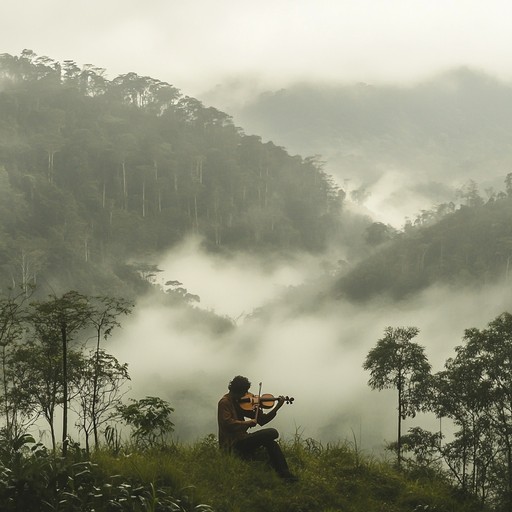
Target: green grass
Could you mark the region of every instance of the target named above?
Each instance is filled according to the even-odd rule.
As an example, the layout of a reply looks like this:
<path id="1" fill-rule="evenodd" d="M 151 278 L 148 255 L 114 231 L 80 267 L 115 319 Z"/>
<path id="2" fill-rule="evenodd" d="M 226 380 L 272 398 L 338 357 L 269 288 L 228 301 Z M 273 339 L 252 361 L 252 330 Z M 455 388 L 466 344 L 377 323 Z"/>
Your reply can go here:
<path id="1" fill-rule="evenodd" d="M 56 457 L 29 436 L 16 445 L 0 444 L 0 511 L 5 512 L 214 512 L 475 512 L 483 510 L 475 501 L 458 493 L 449 483 L 440 471 L 418 467 L 413 471 L 397 471 L 392 464 L 363 454 L 344 443 L 323 445 L 310 439 L 298 439 L 282 445 L 291 469 L 300 479 L 295 483 L 284 483 L 267 464 L 264 451 L 249 462 L 221 452 L 213 435 L 194 443 L 164 446 L 157 450 L 141 452 L 125 447 L 120 455 L 100 449 L 89 459 L 78 445 L 73 446 L 66 459 Z"/>
<path id="2" fill-rule="evenodd" d="M 217 512 L 425 512 L 473 512 L 481 509 L 473 500 L 461 498 L 440 474 L 430 473 L 425 477 L 397 471 L 387 462 L 364 456 L 345 444 L 323 446 L 309 440 L 284 444 L 283 448 L 292 470 L 301 479 L 296 483 L 284 483 L 266 464 L 264 454 L 255 461 L 247 462 L 220 452 L 212 436 L 196 443 L 176 446 L 150 453 L 114 456 L 106 452 L 97 452 L 92 459 L 102 479 L 119 478 L 167 493 L 178 498 L 186 510 L 192 510 L 200 504 L 208 504 Z"/>

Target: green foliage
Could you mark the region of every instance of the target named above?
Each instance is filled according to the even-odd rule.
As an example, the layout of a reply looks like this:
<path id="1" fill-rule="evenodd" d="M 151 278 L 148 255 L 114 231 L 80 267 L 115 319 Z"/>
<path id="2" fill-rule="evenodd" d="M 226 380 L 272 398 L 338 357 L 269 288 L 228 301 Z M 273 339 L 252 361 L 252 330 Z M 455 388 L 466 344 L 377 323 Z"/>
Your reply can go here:
<path id="1" fill-rule="evenodd" d="M 39 444 L 35 444 L 33 438 L 24 435 L 7 449 L 0 452 L 0 509 L 5 512 L 32 511 L 50 512 L 54 511 L 69 512 L 78 512 L 93 510 L 100 512 L 122 511 L 129 512 L 209 512 L 210 506 L 195 503 L 185 492 L 176 491 L 168 486 L 159 486 L 153 482 L 146 482 L 144 476 L 140 474 L 132 478 L 126 474 L 115 473 L 107 474 L 107 469 L 99 456 L 99 462 L 82 459 L 80 450 L 76 450 L 72 457 L 58 458 L 50 454 Z"/>
<path id="2" fill-rule="evenodd" d="M 511 313 L 503 313 L 488 324 L 486 329 L 471 328 L 465 331 L 464 345 L 457 347 L 455 357 L 447 360 L 444 371 L 439 373 L 435 381 L 437 397 L 434 407 L 437 414 L 450 418 L 458 429 L 454 440 L 442 447 L 440 451 L 462 488 L 479 495 L 490 502 L 499 503 L 508 508 L 512 505 L 512 323 Z"/>
<path id="3" fill-rule="evenodd" d="M 465 331 L 464 344 L 455 348 L 456 355 L 446 361 L 444 370 L 432 376 L 429 375 L 430 368 L 420 346 L 411 346 L 409 339 L 418 332 L 415 328 L 393 330 L 388 328 L 386 337 L 369 353 L 364 365 L 371 373 L 370 386 L 375 389 L 395 386 L 399 391 L 398 411 L 405 415 L 416 410 L 432 412 L 440 419 L 448 418 L 453 435 L 446 440 L 441 432 L 430 432 L 418 427 L 410 428 L 406 435 L 401 435 L 399 419 L 398 441 L 387 446 L 398 453 L 400 462 L 415 475 L 422 476 L 441 474 L 455 486 L 462 495 L 472 495 L 497 511 L 510 510 L 512 503 L 512 314 L 506 312 L 497 317 L 484 329 L 471 328 Z M 402 345 L 410 352 L 406 358 L 398 351 Z M 408 378 L 413 385 L 409 397 Z M 404 392 L 402 400 L 400 394 L 401 385 Z"/>
<path id="4" fill-rule="evenodd" d="M 438 208 L 415 226 L 410 226 L 385 244 L 338 279 L 333 288 L 333 293 L 338 296 L 346 296 L 352 299 L 364 300 L 381 294 L 400 299 L 424 289 L 435 283 L 456 286 L 478 286 L 490 283 L 507 282 L 512 278 L 512 202 L 509 195 L 502 193 L 494 196 L 485 204 L 473 198 L 469 203 L 456 210 Z"/>
<path id="5" fill-rule="evenodd" d="M 166 445 L 169 435 L 174 431 L 174 424 L 170 419 L 171 414 L 174 410 L 169 403 L 158 397 L 149 396 L 139 400 L 131 399 L 131 405 L 118 405 L 118 410 L 121 420 L 132 428 L 131 436 L 137 447 L 141 449 L 147 449 Z"/>
<path id="6" fill-rule="evenodd" d="M 420 332 L 417 327 L 387 327 L 383 338 L 378 341 L 376 346 L 369 352 L 363 365 L 364 369 L 370 371 L 369 384 L 371 388 L 380 390 L 388 388 L 393 388 L 397 390 L 398 398 L 398 423 L 397 450 L 398 464 L 401 464 L 401 421 L 410 416 L 414 417 L 417 411 L 425 408 L 424 404 L 428 397 L 431 367 L 424 352 L 424 348 L 410 340 Z"/>
<path id="7" fill-rule="evenodd" d="M 122 364 L 113 356 L 101 349 L 97 349 L 79 358 L 76 370 L 71 380 L 74 399 L 70 408 L 75 411 L 78 417 L 75 424 L 79 432 L 85 436 L 86 451 L 90 450 L 90 436 L 95 435 L 95 447 L 98 448 L 99 444 L 98 433 L 100 428 L 109 422 L 120 404 L 123 395 L 122 388 L 126 381 L 130 379 L 127 364 Z"/>
<path id="8" fill-rule="evenodd" d="M 2 408 L 0 412 L 5 422 L 4 428 L 6 439 L 15 439 L 22 434 L 39 419 L 43 418 L 49 425 L 53 452 L 57 446 L 55 420 L 58 410 L 62 410 L 62 450 L 64 456 L 69 442 L 68 433 L 68 408 L 74 409 L 78 416 L 78 428 L 86 435 L 86 449 L 89 450 L 88 436 L 92 432 L 98 446 L 98 428 L 107 421 L 120 401 L 122 384 L 129 379 L 127 366 L 100 348 L 100 342 L 108 338 L 115 327 L 119 325 L 118 316 L 130 313 L 131 307 L 125 300 L 102 296 L 90 297 L 71 291 L 60 296 L 52 295 L 45 300 L 35 301 L 27 305 L 27 298 L 24 292 L 17 296 L 0 300 L 0 364 Z M 88 356 L 84 354 L 92 331 L 95 336 L 95 346 Z"/>
<path id="9" fill-rule="evenodd" d="M 282 148 L 242 132 L 228 115 L 182 94 L 173 86 L 152 78 L 128 73 L 107 81 L 102 70 L 86 65 L 82 70 L 70 60 L 64 65 L 26 51 L 20 56 L 0 55 L 0 186 L 0 233 L 4 235 L 0 251 L 4 251 L 8 264 L 0 269 L 0 282 L 34 282 L 37 277 L 52 278 L 53 287 L 73 288 L 89 294 L 108 293 L 126 296 L 127 285 L 110 266 L 128 264 L 126 254 L 140 261 L 175 244 L 188 234 L 199 234 L 212 250 L 225 247 L 258 250 L 299 248 L 314 251 L 322 250 L 338 231 L 343 195 L 316 159 L 292 157 Z M 22 248 L 26 266 L 22 274 L 19 263 Z M 30 241 L 30 248 L 20 247 L 21 239 Z"/>
<path id="10" fill-rule="evenodd" d="M 405 452 L 412 453 L 414 459 L 406 459 L 406 463 L 411 467 L 421 472 L 428 473 L 431 469 L 438 470 L 442 467 L 438 464 L 441 457 L 439 451 L 442 440 L 442 436 L 440 432 L 430 432 L 418 427 L 411 427 L 406 435 L 401 436 L 401 449 Z M 387 448 L 396 453 L 398 448 L 397 443 L 390 443 Z"/>

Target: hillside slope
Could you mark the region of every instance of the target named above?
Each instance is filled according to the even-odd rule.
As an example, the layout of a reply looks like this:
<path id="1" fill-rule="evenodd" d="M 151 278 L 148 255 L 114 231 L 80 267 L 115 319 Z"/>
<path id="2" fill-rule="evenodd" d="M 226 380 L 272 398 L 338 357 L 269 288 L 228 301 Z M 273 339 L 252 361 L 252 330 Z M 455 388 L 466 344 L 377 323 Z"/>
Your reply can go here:
<path id="1" fill-rule="evenodd" d="M 278 91 L 268 91 L 230 108 L 235 120 L 248 130 L 302 155 L 319 154 L 326 162 L 326 169 L 354 197 L 372 206 L 372 211 L 387 210 L 397 222 L 423 208 L 453 200 L 455 190 L 471 179 L 483 185 L 482 189 L 499 186 L 512 164 L 509 135 L 512 130 L 512 85 L 474 70 L 461 68 L 452 70 L 419 83 L 406 85 L 360 84 L 323 84 L 298 83 Z M 209 98 L 227 106 L 234 94 L 225 98 L 213 91 Z"/>
<path id="2" fill-rule="evenodd" d="M 489 283 L 508 282 L 512 277 L 512 190 L 508 187 L 508 194 L 500 193 L 484 204 L 479 195 L 473 198 L 474 202 L 442 217 L 438 222 L 410 228 L 397 234 L 389 241 L 379 246 L 376 251 L 345 274 L 337 279 L 333 287 L 333 293 L 356 299 L 365 299 L 378 295 L 387 295 L 396 298 L 402 298 L 436 283 L 476 286 Z M 508 174 L 509 186 L 512 175 Z"/>
<path id="3" fill-rule="evenodd" d="M 245 134 L 235 126 L 228 115 L 182 94 L 176 87 L 152 78 L 129 73 L 107 80 L 102 69 L 86 66 L 79 68 L 73 61 L 59 63 L 26 50 L 20 56 L 0 55 L 0 110 L 1 254 L 0 283 L 33 282 L 37 276 L 58 276 L 63 285 L 84 286 L 92 282 L 107 284 L 112 281 L 126 281 L 119 264 L 150 259 L 192 233 L 203 237 L 210 248 L 256 250 L 321 250 L 338 232 L 344 195 L 315 160 L 291 156 L 282 148 Z"/>

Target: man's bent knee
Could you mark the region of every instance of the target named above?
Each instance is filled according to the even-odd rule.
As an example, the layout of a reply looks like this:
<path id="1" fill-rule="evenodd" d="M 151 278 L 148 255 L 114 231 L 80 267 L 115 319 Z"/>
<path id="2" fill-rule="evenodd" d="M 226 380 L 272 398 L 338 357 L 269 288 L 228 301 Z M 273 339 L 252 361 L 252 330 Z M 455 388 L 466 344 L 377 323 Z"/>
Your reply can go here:
<path id="1" fill-rule="evenodd" d="M 259 431 L 260 435 L 266 439 L 270 440 L 274 440 L 278 438 L 280 436 L 279 435 L 278 431 L 274 428 L 266 428 Z"/>

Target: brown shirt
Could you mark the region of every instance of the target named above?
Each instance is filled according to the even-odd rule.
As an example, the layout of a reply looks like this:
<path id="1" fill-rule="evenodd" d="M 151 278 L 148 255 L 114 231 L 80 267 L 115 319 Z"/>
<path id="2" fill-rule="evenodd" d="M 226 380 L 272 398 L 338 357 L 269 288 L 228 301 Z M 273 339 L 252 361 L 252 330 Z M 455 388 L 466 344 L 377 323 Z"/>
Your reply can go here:
<path id="1" fill-rule="evenodd" d="M 250 418 L 254 418 L 255 414 L 253 411 L 248 411 L 242 410 L 238 404 L 228 392 L 222 397 L 218 403 L 218 426 L 219 430 L 218 435 L 220 447 L 229 452 L 235 442 L 249 435 L 247 431 L 249 427 L 244 425 L 245 417 Z M 272 409 L 269 413 L 265 414 L 260 410 L 258 414 L 258 418 L 257 422 L 260 426 L 264 425 L 273 419 L 276 415 L 276 410 Z"/>

